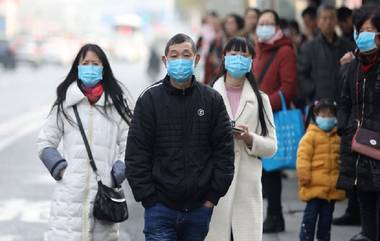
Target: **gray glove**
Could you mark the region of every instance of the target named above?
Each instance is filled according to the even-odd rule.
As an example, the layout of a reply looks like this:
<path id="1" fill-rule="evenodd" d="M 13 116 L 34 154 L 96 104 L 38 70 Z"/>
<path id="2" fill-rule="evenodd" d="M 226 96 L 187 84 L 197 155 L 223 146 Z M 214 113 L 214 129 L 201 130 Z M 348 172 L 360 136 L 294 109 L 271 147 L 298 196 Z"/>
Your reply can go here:
<path id="1" fill-rule="evenodd" d="M 114 163 L 114 164 L 111 172 L 114 183 L 116 187 L 120 187 L 122 183 L 125 179 L 125 163 L 122 161 L 119 160 Z"/>

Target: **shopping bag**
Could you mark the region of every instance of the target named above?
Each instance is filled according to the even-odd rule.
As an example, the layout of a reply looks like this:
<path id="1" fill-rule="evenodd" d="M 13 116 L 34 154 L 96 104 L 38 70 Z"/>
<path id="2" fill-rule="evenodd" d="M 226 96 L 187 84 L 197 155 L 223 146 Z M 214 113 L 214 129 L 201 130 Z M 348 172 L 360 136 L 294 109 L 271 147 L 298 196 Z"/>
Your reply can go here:
<path id="1" fill-rule="evenodd" d="M 284 169 L 296 169 L 296 162 L 298 145 L 300 141 L 304 134 L 304 125 L 303 116 L 301 110 L 297 109 L 287 109 L 286 104 L 285 98 L 282 92 L 280 90 L 279 94 L 281 99 L 281 103 L 282 109 L 279 111 L 274 113 L 274 121 L 276 132 L 278 145 L 276 154 L 270 158 L 262 157 L 263 167 L 265 171 L 272 171 Z"/>

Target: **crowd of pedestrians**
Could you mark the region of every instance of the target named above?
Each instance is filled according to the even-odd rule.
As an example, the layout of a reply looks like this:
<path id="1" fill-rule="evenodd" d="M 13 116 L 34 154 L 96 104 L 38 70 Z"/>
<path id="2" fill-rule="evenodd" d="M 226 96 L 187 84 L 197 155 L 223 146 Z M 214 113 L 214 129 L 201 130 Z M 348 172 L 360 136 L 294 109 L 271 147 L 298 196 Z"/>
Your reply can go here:
<path id="1" fill-rule="evenodd" d="M 201 34 L 196 42 L 185 34 L 177 34 L 168 41 L 161 59 L 168 73 L 141 93 L 135 105 L 128 95 L 128 91 L 114 76 L 106 56 L 99 46 L 92 44 L 85 45 L 78 54 L 66 78 L 57 88 L 57 98 L 38 138 L 39 157 L 57 182 L 52 205 L 47 239 L 56 241 L 71 240 L 114 241 L 118 239 L 118 226 L 112 218 L 100 219 L 96 213 L 109 211 L 126 200 L 114 193 L 126 178 L 136 200 L 142 203 L 145 210 L 143 231 L 147 241 L 202 241 L 261 241 L 264 233 L 278 233 L 286 230 L 282 207 L 282 180 L 285 175 L 282 168 L 271 170 L 264 168 L 264 159 L 272 157 L 283 151 L 283 138 L 277 138 L 279 131 L 290 132 L 289 126 L 279 126 L 276 118 L 280 112 L 297 109 L 304 115 L 305 134 L 294 148 L 297 152 L 294 160 L 299 184 L 299 197 L 306 205 L 300 227 L 299 241 L 331 240 L 331 225 L 361 225 L 362 231 L 352 237 L 351 241 L 380 241 L 380 7 L 367 5 L 353 11 L 345 7 L 337 8 L 326 5 L 308 7 L 302 12 L 303 32 L 295 20 L 282 19 L 276 11 L 248 8 L 243 15 L 232 13 L 221 19 L 216 12 L 210 12 L 203 18 Z M 335 202 L 349 198 L 347 210 L 343 216 L 333 220 Z M 200 79 L 195 78 L 194 70 L 201 67 L 204 72 Z M 109 188 L 109 193 L 100 193 L 100 183 Z M 263 199 L 267 200 L 267 211 L 263 212 Z M 59 142 L 63 143 L 62 152 L 58 151 Z M 79 128 L 83 123 L 84 131 Z"/>

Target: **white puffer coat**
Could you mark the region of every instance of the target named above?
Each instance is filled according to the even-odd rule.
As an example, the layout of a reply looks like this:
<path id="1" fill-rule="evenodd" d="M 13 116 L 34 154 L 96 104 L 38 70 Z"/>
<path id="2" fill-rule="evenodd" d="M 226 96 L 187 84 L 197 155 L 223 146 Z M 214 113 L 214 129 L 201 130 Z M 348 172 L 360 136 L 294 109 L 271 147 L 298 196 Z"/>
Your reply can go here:
<path id="1" fill-rule="evenodd" d="M 230 103 L 226 91 L 224 79 L 220 78 L 214 85 L 214 89 L 222 95 L 229 115 L 232 120 L 236 121 L 236 125 L 243 124 L 248 125 L 253 137 L 252 149 L 249 149 L 243 141 L 239 141 L 235 139 L 235 172 L 233 181 L 226 195 L 222 198 L 214 209 L 208 235 L 206 241 L 231 241 L 231 230 L 233 230 L 234 241 L 262 241 L 263 212 L 262 189 L 261 183 L 262 165 L 261 160 L 257 157 L 271 156 L 276 152 L 277 144 L 272 111 L 268 96 L 262 92 L 261 94 L 266 115 L 266 124 L 268 128 L 268 136 L 260 136 L 261 128 L 258 116 L 258 103 L 257 98 L 249 82 L 245 80 L 237 112 L 235 117 L 233 116 Z"/>
<path id="2" fill-rule="evenodd" d="M 37 143 L 39 152 L 48 147 L 57 148 L 62 139 L 63 145 L 63 155 L 68 165 L 62 179 L 57 182 L 51 207 L 49 226 L 47 241 L 114 241 L 118 239 L 118 225 L 99 221 L 93 218 L 93 204 L 97 190 L 97 184 L 95 176 L 90 166 L 88 156 L 78 127 L 69 123 L 63 115 L 57 120 L 56 109 L 54 109 L 47 119 L 39 135 Z M 75 82 L 68 89 L 64 105 L 65 113 L 76 123 L 74 112 L 72 106 L 76 104 L 100 175 L 104 184 L 108 186 L 112 185 L 111 171 L 114 163 L 118 160 L 124 160 L 128 127 L 126 123 L 120 116 L 112 104 L 106 107 L 108 118 L 101 113 L 103 109 L 105 95 L 103 94 L 94 107 L 87 100 Z"/>

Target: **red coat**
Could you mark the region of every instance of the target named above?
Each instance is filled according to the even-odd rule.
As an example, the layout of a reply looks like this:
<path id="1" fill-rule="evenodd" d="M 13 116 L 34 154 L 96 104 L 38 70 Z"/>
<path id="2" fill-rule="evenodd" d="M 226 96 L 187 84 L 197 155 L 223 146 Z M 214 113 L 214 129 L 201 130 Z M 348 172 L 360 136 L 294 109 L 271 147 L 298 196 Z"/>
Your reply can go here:
<path id="1" fill-rule="evenodd" d="M 296 72 L 296 57 L 291 40 L 286 37 L 283 37 L 271 45 L 263 43 L 256 43 L 256 56 L 253 62 L 253 70 L 256 80 L 258 78 L 269 59 L 272 52 L 275 48 L 279 48 L 274 59 L 268 69 L 260 84 L 260 89 L 269 96 L 270 102 L 273 110 L 276 111 L 281 109 L 281 101 L 278 93 L 280 89 L 285 96 L 287 104 L 296 96 L 297 83 Z"/>

